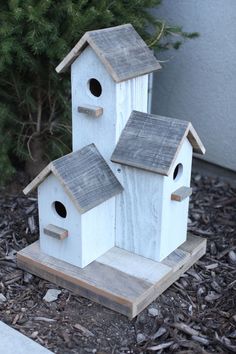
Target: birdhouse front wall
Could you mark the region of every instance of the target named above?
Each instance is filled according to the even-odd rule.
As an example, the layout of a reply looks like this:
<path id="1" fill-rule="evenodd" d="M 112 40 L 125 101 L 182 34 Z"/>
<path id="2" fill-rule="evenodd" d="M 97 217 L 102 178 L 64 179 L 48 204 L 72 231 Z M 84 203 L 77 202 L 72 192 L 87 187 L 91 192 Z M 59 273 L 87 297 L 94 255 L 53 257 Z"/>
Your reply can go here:
<path id="1" fill-rule="evenodd" d="M 71 67 L 72 99 L 72 128 L 73 152 L 91 143 L 95 144 L 102 155 L 110 165 L 113 170 L 115 170 L 114 165 L 110 162 L 110 158 L 123 128 L 127 122 L 131 112 L 135 109 L 143 112 L 147 112 L 148 90 L 148 75 L 137 77 L 120 83 L 116 83 L 107 71 L 104 65 L 90 46 L 86 48 L 75 61 Z M 89 107 L 91 111 L 83 112 L 78 112 L 78 107 Z"/>
<path id="2" fill-rule="evenodd" d="M 170 199 L 171 194 L 181 187 L 183 186 L 190 187 L 192 159 L 192 146 L 186 137 L 183 144 L 181 147 L 176 160 L 168 177 L 164 177 L 163 192 L 163 204 L 162 229 L 159 258 L 162 260 L 186 241 L 187 235 L 188 212 L 189 204 L 189 197 L 179 202 Z"/>
<path id="3" fill-rule="evenodd" d="M 88 46 L 75 61 L 72 65 L 71 70 L 72 96 L 72 139 L 73 151 L 80 149 L 89 144 L 94 143 L 100 152 L 107 161 L 109 159 L 111 150 L 115 140 L 115 125 L 116 121 L 115 116 L 115 109 L 116 105 L 115 98 L 115 83 L 107 72 L 104 66 L 100 61 L 94 51 Z M 78 107 L 86 107 L 90 106 L 102 108 L 103 112 L 99 117 L 95 117 L 88 114 L 78 112 Z"/>
<path id="4" fill-rule="evenodd" d="M 40 228 L 40 246 L 43 252 L 49 255 L 80 267 L 82 266 L 82 249 L 81 228 L 81 216 L 64 190 L 58 179 L 51 173 L 39 186 L 38 191 L 39 222 Z M 44 229 L 48 227 L 48 225 L 53 225 L 64 229 L 68 231 L 68 237 L 62 240 L 45 234 Z M 58 204 L 54 205 L 56 201 Z M 64 205 L 65 211 L 63 208 Z"/>
<path id="5" fill-rule="evenodd" d="M 89 264 L 114 246 L 115 242 L 115 216 L 114 212 L 115 196 L 83 214 L 80 214 L 76 207 L 66 193 L 58 179 L 52 174 L 46 178 L 38 188 L 39 221 L 40 227 L 40 246 L 43 252 L 49 255 L 74 265 L 82 268 Z M 68 232 L 68 236 L 63 239 L 58 239 L 45 233 L 45 229 L 49 224 L 63 229 Z"/>

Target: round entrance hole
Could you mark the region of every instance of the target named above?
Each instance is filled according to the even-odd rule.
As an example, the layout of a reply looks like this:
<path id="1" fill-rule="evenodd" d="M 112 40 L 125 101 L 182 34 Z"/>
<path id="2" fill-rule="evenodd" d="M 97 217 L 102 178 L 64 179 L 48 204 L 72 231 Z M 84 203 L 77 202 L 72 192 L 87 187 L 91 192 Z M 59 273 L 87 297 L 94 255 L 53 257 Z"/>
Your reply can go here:
<path id="1" fill-rule="evenodd" d="M 94 95 L 96 97 L 100 97 L 102 93 L 102 87 L 100 83 L 97 79 L 93 78 L 88 81 L 88 85 L 89 89 L 93 96 Z"/>
<path id="2" fill-rule="evenodd" d="M 60 201 L 56 201 L 53 203 L 53 207 L 55 211 L 60 217 L 65 218 L 66 218 L 67 214 L 67 212 L 66 208 L 63 203 L 60 202 Z"/>
<path id="3" fill-rule="evenodd" d="M 175 168 L 173 174 L 173 180 L 175 180 L 175 181 L 179 179 L 181 177 L 183 170 L 183 166 L 180 162 Z"/>

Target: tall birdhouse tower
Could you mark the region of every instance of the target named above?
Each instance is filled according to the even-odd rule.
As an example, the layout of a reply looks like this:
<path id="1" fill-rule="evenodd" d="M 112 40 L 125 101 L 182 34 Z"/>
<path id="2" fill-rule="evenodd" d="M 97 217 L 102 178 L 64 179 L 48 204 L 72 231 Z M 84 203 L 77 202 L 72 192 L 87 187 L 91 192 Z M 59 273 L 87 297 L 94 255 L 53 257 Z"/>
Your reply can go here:
<path id="1" fill-rule="evenodd" d="M 110 163 L 111 154 L 130 115 L 133 110 L 138 110 L 143 112 L 147 112 L 148 97 L 148 74 L 160 68 L 160 65 L 152 52 L 131 25 L 127 24 L 121 26 L 88 32 L 80 40 L 59 65 L 56 69 L 58 73 L 64 72 L 71 65 L 72 105 L 73 151 L 78 150 L 88 144 L 94 143 L 105 159 Z"/>

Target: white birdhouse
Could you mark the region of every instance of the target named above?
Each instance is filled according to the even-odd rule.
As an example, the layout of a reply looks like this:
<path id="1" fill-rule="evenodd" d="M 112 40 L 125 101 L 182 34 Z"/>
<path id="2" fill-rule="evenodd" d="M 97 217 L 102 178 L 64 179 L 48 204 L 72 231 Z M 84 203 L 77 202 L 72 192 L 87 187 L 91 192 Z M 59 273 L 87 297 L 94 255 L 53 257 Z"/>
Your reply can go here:
<path id="1" fill-rule="evenodd" d="M 71 66 L 73 152 L 50 163 L 24 190 L 25 195 L 38 186 L 40 242 L 36 242 L 18 253 L 18 264 L 25 269 L 98 302 L 133 318 L 162 292 L 199 258 L 206 252 L 206 242 L 198 237 L 189 236 L 186 242 L 189 199 L 191 193 L 190 182 L 192 158 L 193 152 L 202 154 L 206 151 L 190 122 L 153 115 L 147 113 L 148 95 L 148 74 L 161 67 L 152 52 L 130 24 L 111 28 L 87 32 L 55 70 L 62 72 Z"/>
<path id="2" fill-rule="evenodd" d="M 115 245 L 114 214 L 112 208 L 113 202 L 116 194 L 122 192 L 122 187 L 118 181 L 110 168 L 93 144 L 91 144 L 76 152 L 71 153 L 52 162 L 25 188 L 24 193 L 27 194 L 38 186 L 38 200 L 40 235 L 40 247 L 42 251 L 56 258 L 80 267 L 85 266 L 100 256 Z"/>
<path id="3" fill-rule="evenodd" d="M 143 112 L 147 112 L 148 90 L 148 74 L 160 68 L 160 65 L 152 52 L 131 25 L 127 24 L 121 26 L 88 32 L 80 40 L 59 65 L 56 69 L 58 73 L 63 72 L 71 66 L 72 105 L 73 151 L 77 150 L 90 143 L 94 143 L 104 158 L 110 163 L 111 154 L 127 121 L 132 110 L 139 110 Z"/>
<path id="4" fill-rule="evenodd" d="M 114 162 L 121 164 L 119 179 L 124 188 L 123 193 L 116 197 L 116 246 L 157 261 L 161 261 L 182 244 L 186 240 L 189 198 L 191 194 L 190 182 L 192 159 L 192 151 L 197 153 L 204 154 L 205 150 L 195 130 L 190 122 L 133 111 L 121 135 L 111 159 Z"/>

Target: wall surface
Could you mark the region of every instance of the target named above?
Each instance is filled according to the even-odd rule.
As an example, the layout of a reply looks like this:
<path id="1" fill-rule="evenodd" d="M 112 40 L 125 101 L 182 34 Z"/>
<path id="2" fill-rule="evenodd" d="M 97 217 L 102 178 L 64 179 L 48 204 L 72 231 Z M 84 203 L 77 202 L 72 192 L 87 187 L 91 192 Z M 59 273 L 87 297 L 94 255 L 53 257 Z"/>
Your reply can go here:
<path id="1" fill-rule="evenodd" d="M 188 41 L 177 51 L 168 51 L 158 56 L 162 60 L 167 58 L 168 62 L 162 63 L 162 69 L 155 74 L 152 109 L 153 113 L 170 116 L 191 121 L 199 134 L 207 150 L 204 158 L 208 161 L 236 171 L 236 47 L 236 0 L 164 0 L 162 6 L 154 11 L 157 17 L 165 19 L 168 23 L 181 25 L 185 31 L 197 31 L 201 36 L 197 39 Z"/>

